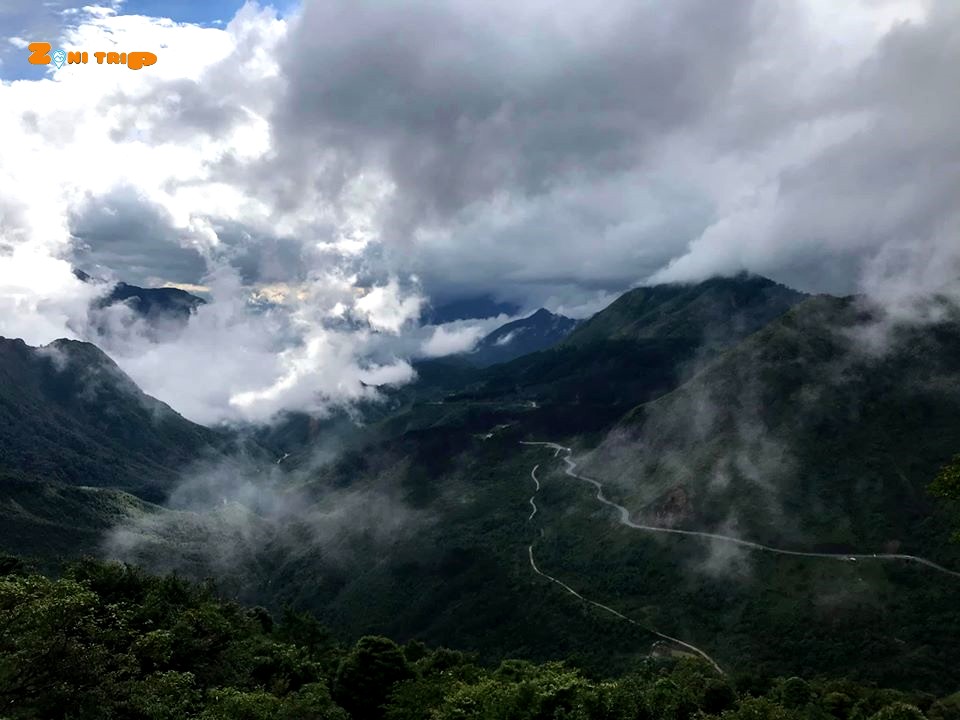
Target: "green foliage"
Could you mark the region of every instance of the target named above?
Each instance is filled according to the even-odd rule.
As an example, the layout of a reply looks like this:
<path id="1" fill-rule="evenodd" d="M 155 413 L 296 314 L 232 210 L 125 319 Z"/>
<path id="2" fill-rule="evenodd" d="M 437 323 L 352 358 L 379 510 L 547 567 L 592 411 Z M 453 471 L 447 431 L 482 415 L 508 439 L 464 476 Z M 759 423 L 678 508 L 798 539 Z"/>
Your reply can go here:
<path id="1" fill-rule="evenodd" d="M 737 720 L 925 720 L 920 708 L 929 708 L 929 720 L 957 720 L 957 696 L 935 701 L 928 696 L 864 687 L 846 680 L 822 681 L 793 677 L 772 682 L 757 696 L 737 693 L 729 682 L 700 660 L 645 660 L 632 672 L 616 679 L 594 680 L 569 663 L 504 660 L 495 668 L 481 667 L 464 653 L 411 642 L 402 648 L 386 637 L 366 636 L 346 651 L 328 642 L 329 634 L 303 615 L 287 611 L 278 623 L 266 622 L 264 610 L 247 610 L 216 598 L 209 587 L 198 587 L 173 577 L 157 578 L 120 565 L 85 562 L 74 566 L 59 580 L 28 573 L 0 576 L 0 696 L 5 720 L 41 718 L 55 720 L 365 720 Z"/>
<path id="2" fill-rule="evenodd" d="M 804 706 L 812 699 L 812 691 L 808 683 L 800 677 L 792 677 L 783 681 L 779 688 L 779 693 L 783 706 L 790 708 L 799 708 Z"/>
<path id="3" fill-rule="evenodd" d="M 940 470 L 930 487 L 930 491 L 936 496 L 946 500 L 952 503 L 956 506 L 960 506 L 960 454 L 958 454 Z M 960 531 L 958 531 L 955 537 L 960 542 Z"/>
<path id="4" fill-rule="evenodd" d="M 131 688 L 129 706 L 137 713 L 147 720 L 175 720 L 193 716 L 201 705 L 201 694 L 197 688 L 195 679 L 192 673 L 174 671 L 170 670 L 151 674 L 135 682 Z"/>
<path id="5" fill-rule="evenodd" d="M 200 716 L 200 720 L 274 720 L 278 715 L 282 706 L 282 701 L 277 697 L 261 690 L 245 691 L 232 688 L 214 689 L 208 693 L 207 706 Z"/>
<path id="6" fill-rule="evenodd" d="M 338 703 L 348 710 L 352 716 L 360 720 L 381 716 L 384 703 L 395 685 L 413 676 L 401 649 L 390 639 L 377 636 L 362 637 L 341 663 L 336 675 L 334 696 Z"/>
<path id="7" fill-rule="evenodd" d="M 960 692 L 932 703 L 927 713 L 930 720 L 960 720 Z"/>
<path id="8" fill-rule="evenodd" d="M 896 702 L 885 707 L 872 716 L 869 720 L 926 720 L 924 715 L 916 706 L 902 702 Z"/>

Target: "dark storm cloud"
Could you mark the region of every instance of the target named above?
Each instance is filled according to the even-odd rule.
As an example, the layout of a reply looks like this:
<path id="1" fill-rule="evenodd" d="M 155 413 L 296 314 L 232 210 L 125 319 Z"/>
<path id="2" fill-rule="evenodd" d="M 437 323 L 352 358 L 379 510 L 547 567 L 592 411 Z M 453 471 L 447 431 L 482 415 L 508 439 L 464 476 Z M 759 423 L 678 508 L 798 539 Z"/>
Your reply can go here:
<path id="1" fill-rule="evenodd" d="M 200 283 L 206 272 L 206 262 L 197 250 L 179 245 L 177 233 L 165 211 L 139 196 L 134 189 L 122 188 L 102 196 L 92 197 L 75 212 L 71 219 L 71 232 L 74 237 L 74 263 L 95 273 L 97 267 L 110 268 L 120 279 L 133 284 L 150 284 L 158 279 L 182 283 Z"/>
<path id="2" fill-rule="evenodd" d="M 152 284 L 162 281 L 200 284 L 207 273 L 209 264 L 198 250 L 183 245 L 166 212 L 129 188 L 121 188 L 107 195 L 89 199 L 71 218 L 71 230 L 75 239 L 74 262 L 96 273 L 96 267 L 109 268 L 121 279 L 131 283 Z M 214 224 L 218 238 L 218 245 L 205 251 L 207 258 L 217 263 L 227 263 L 235 268 L 243 282 L 250 285 L 277 282 L 301 282 L 306 279 L 308 268 L 303 245 L 298 240 L 252 233 L 245 225 L 231 221 L 219 221 Z"/>
<path id="3" fill-rule="evenodd" d="M 586 307 L 639 281 L 696 280 L 711 274 L 752 270 L 807 290 L 850 293 L 907 264 L 920 285 L 943 280 L 960 220 L 953 206 L 960 165 L 958 92 L 954 80 L 960 7 L 947 0 L 932 3 L 853 0 L 839 9 L 824 0 L 759 3 L 752 0 L 607 3 L 467 2 L 309 1 L 285 22 L 251 4 L 231 22 L 232 51 L 211 61 L 201 71 L 124 86 L 100 98 L 116 143 L 197 148 L 198 168 L 162 180 L 155 198 L 176 198 L 169 215 L 182 219 L 185 208 L 208 260 L 227 260 L 247 283 L 300 283 L 334 268 L 368 286 L 398 275 L 438 300 L 487 294 L 519 304 Z M 187 280 L 197 256 L 158 215 L 148 213 L 136 247 L 122 221 L 138 212 L 130 207 L 116 217 L 91 217 L 74 230 L 103 258 L 146 275 Z M 21 113 L 21 127 L 43 125 L 42 119 Z"/>
<path id="4" fill-rule="evenodd" d="M 958 284 L 960 277 L 960 215 L 956 203 L 956 188 L 960 187 L 960 139 L 955 131 L 960 121 L 960 95 L 953 70 L 960 61 L 960 6 L 948 0 L 932 3 L 926 21 L 894 25 L 866 58 L 853 69 L 824 81 L 801 116 L 780 125 L 778 135 L 786 146 L 789 135 L 813 137 L 831 122 L 847 122 L 848 128 L 809 154 L 791 159 L 786 152 L 772 182 L 756 193 L 759 200 L 738 216 L 725 217 L 693 241 L 688 251 L 670 271 L 657 274 L 654 279 L 696 278 L 712 272 L 727 272 L 744 267 L 776 276 L 807 289 L 842 292 L 864 289 L 881 296 L 908 291 L 927 292 Z"/>
<path id="5" fill-rule="evenodd" d="M 282 282 L 301 282 L 306 279 L 309 267 L 302 243 L 296 239 L 251 234 L 243 225 L 236 223 L 224 223 L 216 227 L 218 237 L 221 243 L 217 250 L 218 257 L 229 262 L 238 271 L 243 282 L 250 284 Z"/>
<path id="6" fill-rule="evenodd" d="M 719 3 L 690 0 L 653 7 L 646 3 L 606 4 L 602 13 L 582 5 L 518 8 L 512 4 L 335 2 L 308 3 L 289 40 L 283 66 L 287 89 L 273 125 L 285 169 L 302 177 L 301 188 L 319 180 L 333 194 L 349 176 L 369 166 L 384 170 L 399 188 L 389 223 L 395 234 L 452 214 L 495 193 L 541 194 L 571 175 L 587 180 L 632 167 L 642 158 L 647 141 L 699 117 L 728 82 L 748 37 L 752 3 L 747 0 Z"/>

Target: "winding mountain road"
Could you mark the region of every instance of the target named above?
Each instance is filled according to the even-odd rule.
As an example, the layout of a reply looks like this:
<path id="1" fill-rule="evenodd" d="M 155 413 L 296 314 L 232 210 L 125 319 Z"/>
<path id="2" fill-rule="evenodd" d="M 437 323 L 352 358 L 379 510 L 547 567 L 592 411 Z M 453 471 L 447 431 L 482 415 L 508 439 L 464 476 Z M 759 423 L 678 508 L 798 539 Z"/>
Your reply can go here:
<path id="1" fill-rule="evenodd" d="M 686 648 L 701 657 L 714 667 L 720 675 L 725 675 L 723 669 L 706 652 L 687 642 L 660 632 L 631 618 L 608 606 L 585 597 L 565 583 L 558 579 L 541 571 L 535 562 L 533 544 L 528 546 L 529 563 L 533 571 L 538 575 L 556 584 L 575 597 L 607 612 L 662 639 Z M 533 509 L 527 521 L 530 522 L 537 513 L 535 498 L 540 489 L 540 484 L 536 474 L 539 463 L 531 471 L 531 477 L 535 485 L 535 494 L 528 500 Z M 544 532 L 541 528 L 541 537 Z"/>
<path id="2" fill-rule="evenodd" d="M 629 511 L 624 507 L 608 499 L 603 493 L 603 485 L 598 481 L 576 473 L 577 463 L 571 459 L 572 449 L 550 442 L 521 442 L 521 444 L 548 447 L 555 450 L 555 457 L 561 452 L 567 453 L 563 459 L 566 466 L 565 473 L 569 476 L 591 485 L 596 489 L 596 499 L 603 504 L 617 511 L 620 523 L 630 528 L 647 532 L 681 535 L 725 542 L 749 548 L 753 550 L 787 556 L 804 557 L 847 561 L 860 560 L 897 560 L 919 564 L 941 573 L 960 578 L 960 572 L 952 570 L 924 558 L 908 554 L 890 553 L 829 553 L 789 550 L 766 545 L 732 536 L 713 533 L 645 525 L 631 521 Z"/>
<path id="3" fill-rule="evenodd" d="M 590 485 L 596 489 L 596 499 L 601 503 L 617 511 L 619 522 L 632 529 L 648 532 L 680 535 L 730 543 L 757 551 L 788 556 L 848 561 L 865 560 L 896 560 L 915 563 L 950 576 L 960 578 L 960 572 L 952 570 L 922 557 L 897 553 L 862 553 L 852 554 L 812 552 L 789 550 L 721 534 L 644 525 L 633 521 L 627 508 L 608 499 L 603 493 L 603 485 L 598 481 L 577 473 L 577 463 L 571 459 L 572 452 L 570 448 L 551 442 L 521 441 L 523 445 L 548 447 L 554 450 L 554 458 L 564 452 L 565 474 Z M 580 600 L 603 610 L 658 637 L 690 650 L 710 663 L 722 675 L 726 673 L 706 652 L 687 642 L 660 632 L 631 618 L 608 606 L 585 597 L 564 582 L 540 570 L 535 561 L 533 543 L 528 548 L 529 564 L 536 574 L 552 582 Z M 532 510 L 527 520 L 532 521 L 538 510 L 535 500 L 541 486 L 536 474 L 540 465 L 536 464 L 530 474 L 536 490 L 529 500 Z"/>

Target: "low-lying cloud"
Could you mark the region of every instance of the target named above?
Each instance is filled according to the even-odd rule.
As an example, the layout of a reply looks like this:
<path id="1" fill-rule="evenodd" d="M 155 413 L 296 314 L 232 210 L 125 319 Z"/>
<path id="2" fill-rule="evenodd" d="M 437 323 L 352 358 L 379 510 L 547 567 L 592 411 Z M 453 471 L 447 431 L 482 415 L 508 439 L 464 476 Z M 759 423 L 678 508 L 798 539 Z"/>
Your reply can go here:
<path id="1" fill-rule="evenodd" d="M 102 552 L 107 558 L 138 564 L 156 572 L 176 572 L 199 579 L 214 576 L 252 599 L 259 599 L 255 586 L 268 581 L 271 571 L 263 563 L 290 562 L 309 556 L 314 569 L 341 569 L 356 561 L 361 553 L 389 554 L 390 548 L 431 522 L 430 516 L 405 504 L 395 478 L 383 473 L 375 486 L 331 487 L 315 480 L 307 484 L 309 471 L 284 472 L 280 463 L 235 457 L 188 469 L 163 506 L 116 525 L 103 541 Z M 329 462 L 330 458 L 316 458 L 316 462 Z M 305 463 L 302 467 L 314 467 L 315 463 Z"/>

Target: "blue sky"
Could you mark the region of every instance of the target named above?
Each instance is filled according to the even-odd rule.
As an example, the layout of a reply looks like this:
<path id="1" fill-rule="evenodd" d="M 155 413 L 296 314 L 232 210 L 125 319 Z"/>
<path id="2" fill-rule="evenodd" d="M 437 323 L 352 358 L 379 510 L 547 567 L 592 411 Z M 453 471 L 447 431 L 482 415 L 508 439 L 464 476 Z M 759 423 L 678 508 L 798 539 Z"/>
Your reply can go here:
<path id="1" fill-rule="evenodd" d="M 200 3 L 195 0 L 126 0 L 121 7 L 123 13 L 168 17 L 176 21 L 203 24 L 212 23 L 219 20 L 225 22 L 231 18 L 243 3 L 236 0 L 208 0 Z"/>

